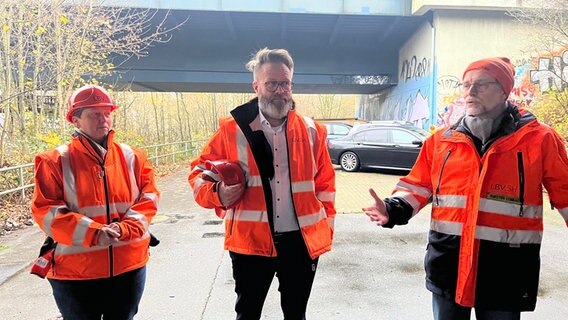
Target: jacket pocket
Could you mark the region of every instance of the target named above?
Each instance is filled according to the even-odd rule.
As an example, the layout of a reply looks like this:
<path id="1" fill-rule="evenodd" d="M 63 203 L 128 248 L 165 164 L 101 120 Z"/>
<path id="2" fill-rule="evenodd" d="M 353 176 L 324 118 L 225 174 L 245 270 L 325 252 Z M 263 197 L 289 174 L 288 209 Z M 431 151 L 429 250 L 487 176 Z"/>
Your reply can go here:
<path id="1" fill-rule="evenodd" d="M 534 310 L 536 304 L 540 267 L 540 244 L 521 244 L 513 245 L 482 240 L 480 245 L 476 296 L 476 306 L 491 309 L 515 311 L 527 311 Z"/>

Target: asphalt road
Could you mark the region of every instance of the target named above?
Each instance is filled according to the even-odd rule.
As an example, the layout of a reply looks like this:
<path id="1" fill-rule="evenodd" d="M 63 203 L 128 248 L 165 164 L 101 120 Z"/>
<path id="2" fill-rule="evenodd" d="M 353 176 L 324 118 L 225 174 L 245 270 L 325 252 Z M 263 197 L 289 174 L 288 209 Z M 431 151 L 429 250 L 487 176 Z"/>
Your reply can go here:
<path id="1" fill-rule="evenodd" d="M 342 214 L 337 216 L 334 249 L 321 257 L 308 310 L 308 320 L 341 319 L 379 320 L 431 319 L 430 294 L 424 287 L 423 261 L 429 220 L 428 210 L 424 210 L 408 225 L 389 230 L 376 227 L 360 213 L 360 208 L 369 204 L 371 200 L 367 193 L 367 188 L 373 185 L 381 196 L 388 196 L 399 175 L 374 172 L 349 173 L 337 171 L 337 207 Z M 200 208 L 193 201 L 187 183 L 187 169 L 177 174 L 160 180 L 159 185 L 163 193 L 159 214 L 151 228 L 162 242 L 157 248 L 152 249 L 146 288 L 137 319 L 162 320 L 178 319 L 203 320 L 234 319 L 233 308 L 235 297 L 229 256 L 223 249 L 222 226 L 212 211 Z M 0 251 L 0 319 L 57 319 L 58 313 L 47 281 L 28 274 L 27 266 L 36 254 L 42 238 L 35 228 L 29 228 L 0 240 L 0 244 L 8 248 Z M 542 268 L 539 298 L 536 312 L 523 314 L 523 319 L 568 319 L 568 233 L 558 214 L 546 214 L 545 221 L 546 228 L 542 253 Z M 262 319 L 281 319 L 276 277 L 265 305 Z"/>

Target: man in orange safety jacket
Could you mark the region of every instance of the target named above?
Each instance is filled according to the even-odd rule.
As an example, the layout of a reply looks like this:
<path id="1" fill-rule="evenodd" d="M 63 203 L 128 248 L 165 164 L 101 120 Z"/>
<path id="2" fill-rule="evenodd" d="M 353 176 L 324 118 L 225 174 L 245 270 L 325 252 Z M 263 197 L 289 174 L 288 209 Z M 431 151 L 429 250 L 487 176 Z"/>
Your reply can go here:
<path id="1" fill-rule="evenodd" d="M 450 127 L 439 130 L 426 140 L 412 171 L 398 182 L 392 195 L 383 201 L 370 188 L 375 204 L 363 210 L 373 222 L 388 228 L 405 223 L 431 201 L 432 205 L 430 229 L 425 264 L 427 289 L 432 292 L 434 320 L 456 320 L 469 319 L 473 306 L 478 320 L 494 319 L 499 320 L 520 319 L 521 311 L 533 311 L 536 304 L 539 278 L 540 260 L 539 255 L 543 232 L 543 188 L 547 191 L 550 202 L 568 223 L 568 160 L 563 140 L 553 129 L 538 122 L 534 115 L 507 102 L 514 83 L 514 69 L 508 58 L 489 58 L 472 62 L 464 72 L 461 87 L 466 107 L 466 115 Z"/>
<path id="2" fill-rule="evenodd" d="M 125 319 L 132 319 L 136 313 L 144 288 L 146 276 L 146 266 L 149 256 L 148 248 L 151 237 L 148 228 L 157 211 L 159 195 L 155 182 L 151 165 L 142 151 L 114 142 L 111 114 L 117 107 L 108 92 L 100 86 L 89 85 L 78 89 L 70 96 L 67 120 L 76 127 L 71 143 L 35 156 L 35 188 L 32 203 L 32 212 L 35 220 L 48 237 L 50 243 L 54 243 L 55 248 L 47 276 L 57 305 L 64 319 Z"/>
<path id="3" fill-rule="evenodd" d="M 335 176 L 326 146 L 326 129 L 309 118 L 300 116 L 296 111 L 291 92 L 292 88 L 293 61 L 286 49 L 260 49 L 247 66 L 254 76 L 253 87 L 259 97 L 231 111 L 231 117 L 220 121 L 220 127 L 204 148 L 200 156 L 192 162 L 189 180 L 196 202 L 206 208 L 214 208 L 218 216 L 225 218 L 225 248 L 230 252 L 237 296 L 235 308 L 238 319 L 260 319 L 263 304 L 273 278 L 276 273 L 280 282 L 281 304 L 285 319 L 294 320 L 305 319 L 306 308 L 320 255 L 331 250 L 334 218 Z M 214 163 L 226 161 L 240 165 L 243 177 L 230 182 L 215 171 L 226 170 Z M 234 173 L 239 170 L 229 169 L 226 173 Z"/>

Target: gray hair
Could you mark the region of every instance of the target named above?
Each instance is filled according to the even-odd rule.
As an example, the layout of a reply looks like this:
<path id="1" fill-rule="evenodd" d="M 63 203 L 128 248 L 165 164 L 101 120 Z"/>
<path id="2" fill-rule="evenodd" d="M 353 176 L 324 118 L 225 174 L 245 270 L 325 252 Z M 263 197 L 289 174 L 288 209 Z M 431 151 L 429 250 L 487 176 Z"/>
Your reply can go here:
<path id="1" fill-rule="evenodd" d="M 257 74 L 260 69 L 264 64 L 269 63 L 283 63 L 292 73 L 294 68 L 294 63 L 292 58 L 288 51 L 284 49 L 269 49 L 265 47 L 257 51 L 251 59 L 246 65 L 247 69 L 253 73 L 254 79 L 256 79 Z"/>

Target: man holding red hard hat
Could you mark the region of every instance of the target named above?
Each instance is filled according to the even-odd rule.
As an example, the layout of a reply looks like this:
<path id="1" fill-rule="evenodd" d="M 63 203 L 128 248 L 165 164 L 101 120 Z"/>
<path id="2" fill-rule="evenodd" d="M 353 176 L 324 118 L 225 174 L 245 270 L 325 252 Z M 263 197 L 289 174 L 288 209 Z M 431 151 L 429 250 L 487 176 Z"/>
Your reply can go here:
<path id="1" fill-rule="evenodd" d="M 247 66 L 254 76 L 253 87 L 258 97 L 230 111 L 231 117 L 221 120 L 219 128 L 205 146 L 200 156 L 192 161 L 189 181 L 197 203 L 206 208 L 214 208 L 217 215 L 225 220 L 225 249 L 229 251 L 232 262 L 237 298 L 235 306 L 236 319 L 260 319 L 263 305 L 274 276 L 278 276 L 282 311 L 286 320 L 304 320 L 307 306 L 320 254 L 331 251 L 334 219 L 335 175 L 326 146 L 326 129 L 309 118 L 297 114 L 292 96 L 293 59 L 285 49 L 259 49 Z"/>

